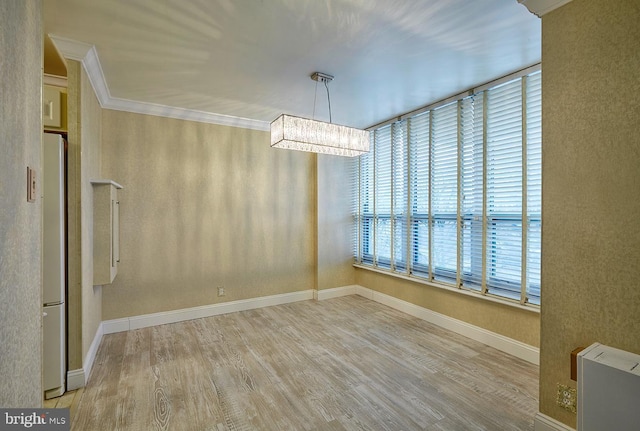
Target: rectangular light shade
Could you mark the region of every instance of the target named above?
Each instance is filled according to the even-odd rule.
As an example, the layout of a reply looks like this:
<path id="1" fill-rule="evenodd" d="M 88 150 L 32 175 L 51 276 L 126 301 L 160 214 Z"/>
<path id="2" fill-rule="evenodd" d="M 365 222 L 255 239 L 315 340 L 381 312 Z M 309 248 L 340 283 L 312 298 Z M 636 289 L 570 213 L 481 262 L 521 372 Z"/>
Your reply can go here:
<path id="1" fill-rule="evenodd" d="M 339 125 L 287 115 L 283 114 L 271 123 L 271 143 L 272 147 L 351 157 L 360 155 L 369 151 L 369 136 L 370 132 Z"/>

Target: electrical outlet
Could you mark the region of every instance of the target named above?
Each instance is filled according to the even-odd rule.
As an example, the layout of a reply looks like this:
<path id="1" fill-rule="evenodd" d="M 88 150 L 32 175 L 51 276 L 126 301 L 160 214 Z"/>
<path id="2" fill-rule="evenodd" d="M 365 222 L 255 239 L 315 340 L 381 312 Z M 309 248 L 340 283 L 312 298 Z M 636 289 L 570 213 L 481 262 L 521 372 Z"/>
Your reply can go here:
<path id="1" fill-rule="evenodd" d="M 218 287 L 218 297 L 225 296 L 225 291 L 224 287 Z"/>
<path id="2" fill-rule="evenodd" d="M 556 398 L 557 405 L 573 413 L 577 412 L 576 405 L 577 393 L 576 389 L 568 386 L 557 383 L 557 388 L 557 400 Z"/>

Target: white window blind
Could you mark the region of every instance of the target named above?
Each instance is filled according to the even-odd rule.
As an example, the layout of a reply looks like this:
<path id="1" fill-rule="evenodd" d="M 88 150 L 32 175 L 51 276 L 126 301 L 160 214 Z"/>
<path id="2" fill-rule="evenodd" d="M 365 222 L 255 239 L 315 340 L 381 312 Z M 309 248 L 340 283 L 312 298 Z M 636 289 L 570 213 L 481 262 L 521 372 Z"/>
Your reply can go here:
<path id="1" fill-rule="evenodd" d="M 392 152 L 391 127 L 390 125 L 374 131 L 374 136 L 375 154 L 374 152 L 375 176 L 375 220 L 374 224 L 375 228 L 375 244 L 374 248 L 376 265 L 390 269 L 391 262 L 392 230 L 391 216 L 392 200 L 392 166 L 391 162 Z"/>
<path id="2" fill-rule="evenodd" d="M 505 82 L 473 95 L 464 95 L 455 101 L 440 105 L 373 131 L 373 148 L 370 154 L 360 157 L 358 199 L 358 243 L 356 262 L 454 287 L 538 305 L 540 297 L 541 206 L 541 75 L 538 71 Z"/>
<path id="3" fill-rule="evenodd" d="M 392 240 L 393 246 L 393 267 L 397 270 L 406 270 L 408 243 L 408 222 L 407 218 L 408 206 L 408 179 L 407 136 L 407 122 L 399 122 L 392 125 L 392 162 L 393 184 L 393 195 L 392 216 L 393 236 Z"/>
<path id="4" fill-rule="evenodd" d="M 373 263 L 374 253 L 373 245 L 375 241 L 373 237 L 374 233 L 373 225 L 375 209 L 374 204 L 374 163 L 375 145 L 370 152 L 358 157 L 359 165 L 359 189 L 357 199 L 358 212 L 355 218 L 358 225 L 356 228 L 358 243 L 356 247 L 358 257 L 361 262 Z M 371 142 L 375 142 L 374 137 L 371 135 Z"/>
<path id="5" fill-rule="evenodd" d="M 429 266 L 430 246 L 429 237 L 430 179 L 429 169 L 430 163 L 430 112 L 427 112 L 408 119 L 409 137 L 411 190 L 410 194 L 411 224 L 411 243 L 410 247 L 412 268 L 414 273 L 429 277 Z"/>
<path id="6" fill-rule="evenodd" d="M 542 204 L 541 196 L 542 186 L 542 162 L 541 158 L 542 150 L 542 126 L 541 73 L 537 72 L 525 78 L 526 88 L 526 167 L 527 171 L 526 180 L 527 231 L 526 256 L 526 294 L 530 302 L 540 305 L 541 242 L 541 226 Z"/>
<path id="7" fill-rule="evenodd" d="M 487 192 L 487 286 L 490 293 L 516 298 L 520 298 L 521 293 L 522 261 L 522 167 L 523 163 L 522 144 L 522 84 L 520 79 L 489 90 L 487 96 Z"/>
<path id="8" fill-rule="evenodd" d="M 351 234 L 352 236 L 352 251 L 354 256 L 360 255 L 360 247 L 362 243 L 361 238 L 361 215 L 360 208 L 361 204 L 360 199 L 360 186 L 351 188 L 351 213 L 353 217 L 353 221 Z M 349 168 L 349 176 L 352 184 L 359 184 L 360 166 L 361 160 L 357 157 L 353 157 L 348 160 Z"/>
<path id="9" fill-rule="evenodd" d="M 453 103 L 433 110 L 431 153 L 431 210 L 432 226 L 431 230 L 432 242 L 431 252 L 433 269 L 433 279 L 455 282 L 457 270 L 457 206 L 458 174 L 457 170 L 458 162 L 458 103 Z"/>
<path id="10" fill-rule="evenodd" d="M 460 253 L 461 257 L 461 272 L 460 276 L 462 285 L 470 289 L 481 290 L 482 286 L 483 262 L 482 252 L 483 236 L 483 103 L 481 94 L 479 101 L 474 97 L 467 97 L 461 101 L 460 127 L 461 151 L 461 241 Z"/>

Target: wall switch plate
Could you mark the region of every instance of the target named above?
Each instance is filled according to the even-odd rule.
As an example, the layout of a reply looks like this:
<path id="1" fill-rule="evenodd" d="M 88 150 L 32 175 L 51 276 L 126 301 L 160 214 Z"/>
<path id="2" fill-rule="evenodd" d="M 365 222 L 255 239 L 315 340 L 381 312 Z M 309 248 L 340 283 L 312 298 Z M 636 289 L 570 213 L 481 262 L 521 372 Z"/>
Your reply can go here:
<path id="1" fill-rule="evenodd" d="M 218 295 L 219 297 L 224 296 L 225 296 L 225 291 L 224 287 L 218 287 Z"/>
<path id="2" fill-rule="evenodd" d="M 27 167 L 27 202 L 32 203 L 36 201 L 36 194 L 37 190 L 36 185 L 36 173 L 34 169 Z"/>

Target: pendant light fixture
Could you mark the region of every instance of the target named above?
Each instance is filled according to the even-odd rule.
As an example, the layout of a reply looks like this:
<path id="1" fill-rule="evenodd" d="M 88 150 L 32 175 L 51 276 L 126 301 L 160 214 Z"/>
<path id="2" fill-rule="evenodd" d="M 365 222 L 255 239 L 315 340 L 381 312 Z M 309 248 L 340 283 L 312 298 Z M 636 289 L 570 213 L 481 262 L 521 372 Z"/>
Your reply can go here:
<path id="1" fill-rule="evenodd" d="M 319 72 L 315 72 L 310 76 L 314 81 L 324 83 L 327 93 L 330 123 L 328 123 L 312 119 L 308 119 L 285 114 L 281 115 L 272 122 L 270 127 L 271 133 L 271 147 L 351 157 L 360 155 L 369 151 L 369 131 L 353 128 L 332 123 L 330 97 L 328 83 L 333 80 L 333 76 Z"/>

